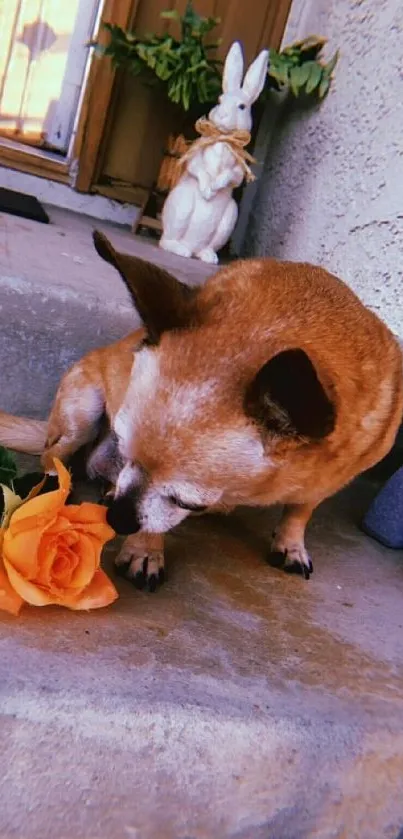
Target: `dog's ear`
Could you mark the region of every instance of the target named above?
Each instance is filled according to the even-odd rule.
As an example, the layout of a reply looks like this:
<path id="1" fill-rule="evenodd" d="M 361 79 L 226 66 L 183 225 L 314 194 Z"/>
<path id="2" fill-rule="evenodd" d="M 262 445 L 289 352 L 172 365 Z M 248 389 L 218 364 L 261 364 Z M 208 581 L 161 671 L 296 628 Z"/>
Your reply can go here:
<path id="1" fill-rule="evenodd" d="M 335 407 L 324 387 L 311 360 L 303 350 L 296 348 L 281 352 L 265 363 L 247 389 L 245 397 L 245 412 L 268 431 L 283 437 L 296 437 L 319 441 L 329 435 L 335 427 L 336 415 Z"/>
<path id="2" fill-rule="evenodd" d="M 157 343 L 162 333 L 167 331 L 191 326 L 196 316 L 196 310 L 195 301 L 197 289 L 191 288 L 180 282 L 165 270 L 135 256 L 118 252 L 104 234 L 99 231 L 95 230 L 93 236 L 95 248 L 100 257 L 109 263 L 118 270 L 131 295 L 135 306 L 146 328 L 152 343 Z"/>

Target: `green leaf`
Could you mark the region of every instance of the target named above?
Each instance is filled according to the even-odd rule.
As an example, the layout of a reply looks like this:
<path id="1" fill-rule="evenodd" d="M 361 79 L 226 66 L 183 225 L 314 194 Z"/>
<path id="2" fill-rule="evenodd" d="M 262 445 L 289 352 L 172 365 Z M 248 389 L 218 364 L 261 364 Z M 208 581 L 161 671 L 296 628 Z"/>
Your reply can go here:
<path id="1" fill-rule="evenodd" d="M 307 81 L 310 75 L 311 69 L 308 62 L 307 64 L 300 66 L 292 67 L 290 71 L 290 87 L 293 94 L 297 97 L 299 93 Z"/>
<path id="2" fill-rule="evenodd" d="M 214 58 L 209 59 L 209 50 L 214 49 L 215 45 L 205 43 L 206 35 L 217 26 L 218 18 L 200 16 L 194 9 L 191 0 L 188 0 L 182 17 L 176 9 L 162 12 L 161 17 L 166 20 L 179 21 L 181 26 L 181 36 L 179 40 L 166 32 L 162 35 L 148 34 L 139 36 L 136 32 L 127 32 L 112 24 L 105 26 L 110 35 L 110 41 L 103 53 L 109 55 L 114 66 L 125 67 L 134 75 L 142 75 L 144 83 L 150 82 L 153 78 L 162 84 L 168 98 L 186 110 L 207 100 L 213 100 L 220 91 L 222 62 Z"/>
<path id="3" fill-rule="evenodd" d="M 289 65 L 286 59 L 283 58 L 277 54 L 275 59 L 269 63 L 268 75 L 273 78 L 281 85 L 285 85 L 289 83 Z"/>
<path id="4" fill-rule="evenodd" d="M 174 9 L 173 10 L 169 10 L 163 11 L 160 13 L 160 17 L 164 19 L 171 20 L 179 20 L 180 16 L 178 10 Z"/>
<path id="5" fill-rule="evenodd" d="M 318 95 L 320 99 L 323 99 L 326 95 L 329 89 L 330 85 L 330 79 L 325 75 L 323 75 L 318 90 Z"/>
<path id="6" fill-rule="evenodd" d="M 11 487 L 13 479 L 17 476 L 17 466 L 14 458 L 12 454 L 5 448 L 0 446 L 0 483 L 1 483 Z"/>
<path id="7" fill-rule="evenodd" d="M 157 75 L 160 80 L 165 81 L 170 78 L 171 74 L 170 70 L 167 66 L 162 64 L 162 65 L 158 67 L 156 71 Z"/>
<path id="8" fill-rule="evenodd" d="M 309 94 L 313 92 L 318 86 L 321 80 L 323 71 L 321 66 L 314 62 L 312 62 L 306 87 L 306 93 Z"/>
<path id="9" fill-rule="evenodd" d="M 332 57 L 328 63 L 324 65 L 323 70 L 329 79 L 334 70 L 338 61 L 339 57 L 339 50 L 337 50 L 333 57 Z"/>
<path id="10" fill-rule="evenodd" d="M 182 103 L 185 111 L 188 111 L 190 106 L 190 96 L 191 86 L 189 77 L 184 77 L 182 85 Z"/>

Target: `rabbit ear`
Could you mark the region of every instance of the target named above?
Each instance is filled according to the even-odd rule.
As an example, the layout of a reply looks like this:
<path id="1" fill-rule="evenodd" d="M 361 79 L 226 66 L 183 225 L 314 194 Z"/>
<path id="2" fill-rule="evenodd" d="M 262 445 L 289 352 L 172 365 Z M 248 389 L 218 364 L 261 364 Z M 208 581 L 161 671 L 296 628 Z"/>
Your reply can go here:
<path id="1" fill-rule="evenodd" d="M 241 85 L 243 74 L 243 69 L 244 65 L 242 49 L 239 42 L 235 41 L 232 45 L 227 55 L 224 66 L 223 75 L 223 93 L 230 93 L 239 92 Z"/>
<path id="2" fill-rule="evenodd" d="M 263 50 L 253 62 L 250 66 L 245 76 L 245 79 L 242 88 L 242 90 L 250 105 L 257 99 L 261 92 L 265 83 L 268 66 L 269 53 L 268 50 Z"/>

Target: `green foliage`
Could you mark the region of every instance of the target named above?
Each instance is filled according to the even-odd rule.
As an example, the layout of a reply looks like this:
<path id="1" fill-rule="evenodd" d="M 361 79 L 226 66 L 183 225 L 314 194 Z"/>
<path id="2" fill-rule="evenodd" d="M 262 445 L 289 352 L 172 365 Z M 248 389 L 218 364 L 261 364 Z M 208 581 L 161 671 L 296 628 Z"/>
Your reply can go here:
<path id="1" fill-rule="evenodd" d="M 328 63 L 324 63 L 321 57 L 322 50 L 327 40 L 316 36 L 310 36 L 285 48 L 280 53 L 273 49 L 270 50 L 270 64 L 268 72 L 268 87 L 279 89 L 288 88 L 294 97 L 298 97 L 302 94 L 316 97 L 320 100 L 324 98 L 329 89 L 332 77 L 339 55 L 338 50 Z"/>
<path id="2" fill-rule="evenodd" d="M 218 18 L 200 16 L 193 9 L 192 2 L 188 2 L 185 12 L 182 16 L 175 10 L 163 12 L 160 16 L 167 20 L 176 21 L 180 26 L 181 36 L 179 40 L 167 33 L 160 35 L 151 34 L 140 37 L 134 32 L 128 32 L 115 25 L 105 24 L 110 36 L 110 41 L 105 48 L 96 43 L 97 50 L 111 57 L 114 67 L 123 67 L 134 75 L 140 75 L 150 83 L 158 82 L 164 86 L 169 100 L 183 108 L 186 112 L 199 105 L 214 103 L 221 90 L 221 62 L 210 57 L 209 52 L 217 47 L 219 42 L 206 43 L 206 38 L 219 22 Z"/>
<path id="3" fill-rule="evenodd" d="M 163 87 L 169 100 L 178 105 L 186 112 L 215 103 L 221 91 L 221 62 L 211 57 L 209 53 L 219 45 L 219 41 L 206 43 L 207 36 L 220 22 L 219 18 L 201 16 L 193 9 L 192 0 L 188 0 L 184 14 L 180 15 L 177 10 L 161 12 L 162 19 L 176 22 L 180 28 L 179 39 L 167 33 L 162 35 L 148 34 L 141 37 L 134 32 L 126 31 L 115 25 L 103 24 L 111 39 L 105 47 L 96 42 L 91 43 L 100 53 L 110 56 L 114 66 L 123 68 L 150 84 L 158 84 Z M 317 36 L 310 36 L 291 45 L 279 52 L 270 48 L 270 59 L 266 89 L 288 89 L 295 98 L 303 95 L 321 100 L 327 94 L 338 58 L 338 50 L 327 64 L 320 56 L 327 39 Z"/>
<path id="4" fill-rule="evenodd" d="M 0 484 L 4 484 L 9 487 L 12 487 L 15 478 L 17 474 L 17 466 L 13 456 L 6 448 L 0 446 Z"/>

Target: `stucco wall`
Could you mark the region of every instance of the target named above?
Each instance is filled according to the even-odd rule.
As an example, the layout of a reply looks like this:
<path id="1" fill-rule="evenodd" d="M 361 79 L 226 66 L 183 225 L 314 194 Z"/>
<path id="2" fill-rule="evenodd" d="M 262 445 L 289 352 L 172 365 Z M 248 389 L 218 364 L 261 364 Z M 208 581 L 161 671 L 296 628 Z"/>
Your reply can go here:
<path id="1" fill-rule="evenodd" d="M 258 184 L 246 194 L 234 246 L 249 255 L 268 255 L 295 260 L 301 259 L 323 264 L 346 280 L 369 306 L 379 313 L 395 332 L 403 336 L 403 2 L 396 0 L 294 0 L 284 43 L 312 33 L 328 36 L 330 52 L 339 46 L 341 53 L 333 87 L 326 101 L 318 108 L 300 113 L 282 113 L 275 132 L 269 130 L 273 109 L 269 110 L 261 127 L 257 148 L 258 157 L 265 162 Z"/>

